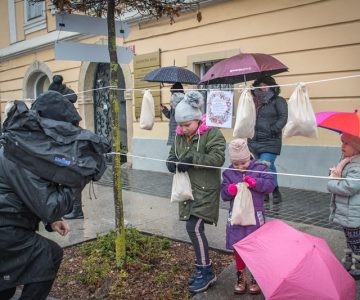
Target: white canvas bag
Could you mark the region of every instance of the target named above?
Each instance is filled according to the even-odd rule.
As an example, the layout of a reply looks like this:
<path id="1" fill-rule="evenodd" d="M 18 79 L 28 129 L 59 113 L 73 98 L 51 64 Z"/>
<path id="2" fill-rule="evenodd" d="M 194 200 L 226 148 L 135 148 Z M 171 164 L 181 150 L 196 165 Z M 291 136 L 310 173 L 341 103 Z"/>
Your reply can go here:
<path id="1" fill-rule="evenodd" d="M 318 133 L 315 115 L 310 101 L 308 93 L 307 88 L 304 84 L 299 83 L 296 87 L 290 98 L 288 102 L 288 120 L 286 125 L 284 129 L 283 135 L 286 139 L 293 136 L 302 136 L 310 138 L 318 138 Z"/>
<path id="2" fill-rule="evenodd" d="M 170 202 L 180 202 L 190 200 L 194 200 L 194 198 L 192 192 L 191 184 L 188 172 L 178 172 L 178 171 L 174 174 L 173 178 L 172 187 L 171 199 Z"/>
<path id="3" fill-rule="evenodd" d="M 253 202 L 252 195 L 248 188 L 246 183 L 242 182 L 237 184 L 237 194 L 234 200 L 231 216 L 231 225 L 241 225 L 245 226 L 250 225 L 256 225 L 255 213 L 254 208 Z"/>
<path id="4" fill-rule="evenodd" d="M 256 119 L 256 110 L 254 102 L 251 93 L 250 89 L 244 89 L 241 94 L 239 100 L 237 109 L 236 118 L 233 134 L 234 137 L 246 139 L 247 138 L 253 138 L 254 134 Z"/>
<path id="5" fill-rule="evenodd" d="M 155 121 L 155 110 L 154 99 L 149 89 L 145 90 L 143 98 L 141 107 L 140 120 L 140 127 L 141 129 L 150 130 L 153 128 Z"/>

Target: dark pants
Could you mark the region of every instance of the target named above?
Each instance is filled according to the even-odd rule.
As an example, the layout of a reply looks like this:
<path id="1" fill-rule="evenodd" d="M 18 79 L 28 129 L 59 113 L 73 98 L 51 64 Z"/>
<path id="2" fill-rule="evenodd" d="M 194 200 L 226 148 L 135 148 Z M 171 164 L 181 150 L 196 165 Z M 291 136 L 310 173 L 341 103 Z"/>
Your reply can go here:
<path id="1" fill-rule="evenodd" d="M 360 227 L 356 228 L 350 228 L 344 227 L 344 232 L 345 234 L 348 247 L 351 249 L 354 254 L 359 255 L 360 255 Z"/>
<path id="2" fill-rule="evenodd" d="M 189 220 L 186 223 L 186 228 L 194 249 L 196 257 L 196 264 L 201 265 L 208 265 L 210 262 L 209 257 L 209 253 L 208 242 L 204 230 L 204 220 L 195 216 L 191 216 Z"/>
<path id="3" fill-rule="evenodd" d="M 50 280 L 42 282 L 36 282 L 25 284 L 22 291 L 22 294 L 19 300 L 45 300 L 49 294 L 53 283 L 55 279 Z M 63 249 L 56 243 L 50 240 L 47 240 L 51 249 L 52 257 L 54 265 L 55 273 L 57 273 L 61 263 L 63 256 Z M 0 292 L 0 300 L 8 300 L 14 295 L 16 291 L 16 287 L 14 287 Z"/>

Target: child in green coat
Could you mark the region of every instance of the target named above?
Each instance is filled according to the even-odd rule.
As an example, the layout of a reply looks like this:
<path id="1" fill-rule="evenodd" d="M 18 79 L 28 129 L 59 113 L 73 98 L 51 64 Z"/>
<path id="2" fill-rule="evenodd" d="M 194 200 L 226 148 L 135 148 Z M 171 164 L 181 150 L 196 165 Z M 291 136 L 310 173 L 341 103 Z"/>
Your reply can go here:
<path id="1" fill-rule="evenodd" d="M 219 129 L 207 126 L 205 120 L 205 116 L 202 115 L 201 108 L 203 104 L 203 96 L 198 91 L 189 91 L 185 95 L 183 100 L 176 106 L 175 113 L 175 119 L 178 124 L 175 139 L 169 154 L 167 165 L 169 171 L 173 173 L 180 172 L 188 172 L 190 178 L 194 200 L 183 201 L 179 205 L 179 214 L 180 220 L 186 221 L 186 228 L 194 249 L 196 258 L 196 271 L 189 279 L 189 291 L 194 293 L 201 292 L 207 289 L 210 285 L 216 281 L 216 277 L 212 270 L 211 262 L 209 258 L 208 243 L 204 229 L 204 223 L 216 224 L 218 220 L 219 208 L 221 173 L 220 169 L 203 167 L 201 166 L 208 166 L 221 167 L 225 160 L 225 151 L 226 143 L 223 135 Z"/>

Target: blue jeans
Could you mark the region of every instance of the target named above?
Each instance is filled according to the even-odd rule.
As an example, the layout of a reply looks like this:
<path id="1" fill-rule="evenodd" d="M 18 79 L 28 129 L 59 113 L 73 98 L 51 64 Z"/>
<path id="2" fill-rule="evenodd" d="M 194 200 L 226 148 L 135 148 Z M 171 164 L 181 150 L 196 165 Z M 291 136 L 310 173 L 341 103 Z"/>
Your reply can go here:
<path id="1" fill-rule="evenodd" d="M 275 165 L 275 161 L 277 157 L 277 155 L 272 153 L 259 153 L 256 158 L 258 158 L 258 159 L 270 162 L 271 165 L 270 166 L 269 171 L 272 172 L 277 172 L 276 169 Z M 273 174 L 274 179 L 275 187 L 278 187 L 277 175 L 275 174 Z"/>

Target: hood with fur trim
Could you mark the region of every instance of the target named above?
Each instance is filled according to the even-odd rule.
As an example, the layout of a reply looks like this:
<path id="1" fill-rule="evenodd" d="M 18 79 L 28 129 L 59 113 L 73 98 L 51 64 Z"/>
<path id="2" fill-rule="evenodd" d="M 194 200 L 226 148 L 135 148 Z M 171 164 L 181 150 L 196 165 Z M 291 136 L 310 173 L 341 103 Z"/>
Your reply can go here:
<path id="1" fill-rule="evenodd" d="M 212 128 L 211 126 L 207 126 L 206 123 L 206 114 L 203 114 L 201 123 L 196 132 L 196 133 L 201 135 L 203 134 Z M 184 134 L 180 126 L 178 125 L 176 128 L 176 134 L 178 135 L 182 135 Z"/>

